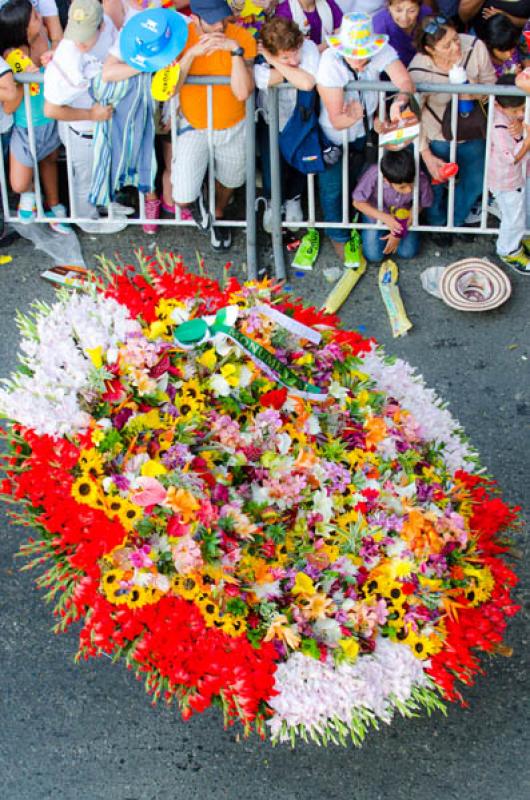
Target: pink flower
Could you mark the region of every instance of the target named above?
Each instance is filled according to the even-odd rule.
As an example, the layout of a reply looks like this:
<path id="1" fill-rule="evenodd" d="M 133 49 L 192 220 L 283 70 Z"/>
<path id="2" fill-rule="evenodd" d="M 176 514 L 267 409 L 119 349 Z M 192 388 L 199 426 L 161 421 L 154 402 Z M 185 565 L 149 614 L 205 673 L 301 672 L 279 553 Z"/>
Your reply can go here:
<path id="1" fill-rule="evenodd" d="M 137 486 L 140 490 L 135 490 L 131 495 L 131 501 L 142 507 L 154 506 L 163 502 L 166 497 L 166 490 L 160 482 L 155 478 L 145 476 L 137 479 Z"/>

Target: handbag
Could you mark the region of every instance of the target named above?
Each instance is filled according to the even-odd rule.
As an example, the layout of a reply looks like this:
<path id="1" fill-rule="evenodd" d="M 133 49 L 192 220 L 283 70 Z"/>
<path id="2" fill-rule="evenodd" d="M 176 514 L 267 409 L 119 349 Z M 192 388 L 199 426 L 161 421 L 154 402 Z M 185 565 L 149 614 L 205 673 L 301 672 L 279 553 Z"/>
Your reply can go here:
<path id="1" fill-rule="evenodd" d="M 320 173 L 324 171 L 327 163 L 326 154 L 337 148 L 328 139 L 320 127 L 316 110 L 316 90 L 307 91 L 297 90 L 296 106 L 279 136 L 279 145 L 281 154 L 287 163 L 303 174 Z"/>

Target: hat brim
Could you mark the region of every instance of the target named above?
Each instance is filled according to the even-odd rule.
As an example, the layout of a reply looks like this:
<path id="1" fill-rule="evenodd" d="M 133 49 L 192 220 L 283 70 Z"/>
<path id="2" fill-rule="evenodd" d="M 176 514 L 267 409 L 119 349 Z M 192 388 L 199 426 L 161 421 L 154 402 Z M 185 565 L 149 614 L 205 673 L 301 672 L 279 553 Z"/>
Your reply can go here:
<path id="1" fill-rule="evenodd" d="M 511 284 L 507 275 L 498 267 L 485 259 L 469 258 L 460 261 L 448 266 L 443 272 L 439 287 L 441 298 L 450 307 L 463 311 L 487 311 L 498 307 L 508 300 L 511 294 Z M 468 273 L 475 273 L 488 282 L 491 290 L 489 296 L 483 300 L 466 297 L 462 292 L 461 281 Z"/>
<path id="2" fill-rule="evenodd" d="M 120 54 L 125 63 L 141 72 L 155 72 L 167 66 L 178 57 L 185 47 L 188 38 L 189 24 L 185 17 L 173 9 L 157 8 L 141 12 L 130 19 L 121 31 L 119 40 Z M 154 19 L 160 26 L 169 27 L 170 33 L 166 45 L 160 52 L 147 56 L 139 57 L 137 53 L 137 39 L 142 33 L 143 26 L 148 19 Z"/>
<path id="3" fill-rule="evenodd" d="M 374 34 L 366 44 L 361 47 L 355 48 L 345 47 L 342 43 L 340 36 L 332 35 L 326 36 L 327 44 L 342 56 L 346 58 L 363 59 L 372 57 L 382 50 L 384 46 L 388 43 L 389 37 L 384 34 Z"/>

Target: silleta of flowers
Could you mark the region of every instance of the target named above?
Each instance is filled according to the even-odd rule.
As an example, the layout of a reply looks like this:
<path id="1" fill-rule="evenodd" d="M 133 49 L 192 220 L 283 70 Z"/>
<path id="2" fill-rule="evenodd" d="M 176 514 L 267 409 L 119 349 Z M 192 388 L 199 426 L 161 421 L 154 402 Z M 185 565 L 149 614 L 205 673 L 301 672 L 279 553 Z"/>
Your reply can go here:
<path id="1" fill-rule="evenodd" d="M 517 579 L 502 557 L 510 546 L 498 533 L 517 522 L 517 512 L 496 496 L 494 484 L 480 475 L 478 461 L 449 412 L 405 362 L 388 359 L 374 341 L 341 329 L 336 318 L 303 306 L 268 281 L 243 285 L 231 276 L 222 288 L 206 276 L 189 274 L 175 256 L 159 253 L 152 259 L 139 254 L 140 270 L 103 263 L 105 274 L 81 292 L 60 294 L 55 305 L 36 304 L 32 315 L 18 318 L 22 337 L 20 367 L 0 392 L 0 409 L 10 420 L 3 498 L 22 507 L 12 517 L 37 531 L 21 551 L 44 570 L 37 582 L 56 603 L 57 631 L 80 622 L 79 659 L 106 654 L 132 668 L 156 700 L 177 701 L 185 718 L 214 704 L 222 708 L 226 725 L 238 721 L 275 741 L 362 742 L 368 729 L 402 714 L 444 709 L 444 701 L 463 701 L 457 684 L 470 684 L 481 669 L 480 654 L 508 651 L 502 642 L 507 619 L 519 610 L 509 595 Z"/>

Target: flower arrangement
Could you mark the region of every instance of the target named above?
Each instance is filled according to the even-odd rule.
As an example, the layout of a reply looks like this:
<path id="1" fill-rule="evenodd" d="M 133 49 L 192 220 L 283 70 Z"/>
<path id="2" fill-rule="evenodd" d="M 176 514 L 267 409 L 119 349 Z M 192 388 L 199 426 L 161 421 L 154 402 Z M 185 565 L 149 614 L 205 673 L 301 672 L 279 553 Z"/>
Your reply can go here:
<path id="1" fill-rule="evenodd" d="M 78 659 L 105 654 L 133 669 L 155 700 L 177 701 L 185 718 L 214 704 L 222 708 L 227 726 L 237 721 L 274 741 L 362 742 L 368 729 L 402 714 L 445 708 L 444 701 L 464 701 L 457 684 L 470 684 L 481 668 L 480 653 L 507 652 L 502 643 L 507 619 L 518 610 L 509 594 L 517 579 L 502 557 L 510 546 L 498 533 L 517 522 L 517 512 L 496 496 L 494 484 L 480 474 L 478 459 L 449 412 L 406 363 L 389 360 L 375 342 L 340 328 L 337 319 L 292 300 L 269 281 L 243 285 L 231 276 L 222 288 L 203 274 L 191 275 L 175 256 L 159 253 L 153 258 L 140 257 L 140 271 L 103 262 L 104 276 L 78 293 L 60 292 L 55 305 L 36 304 L 33 314 L 18 319 L 22 337 L 21 366 L 0 392 L 0 410 L 10 421 L 2 497 L 20 508 L 12 516 L 36 531 L 21 550 L 32 566 L 45 567 L 37 582 L 55 602 L 56 631 L 81 623 Z"/>

